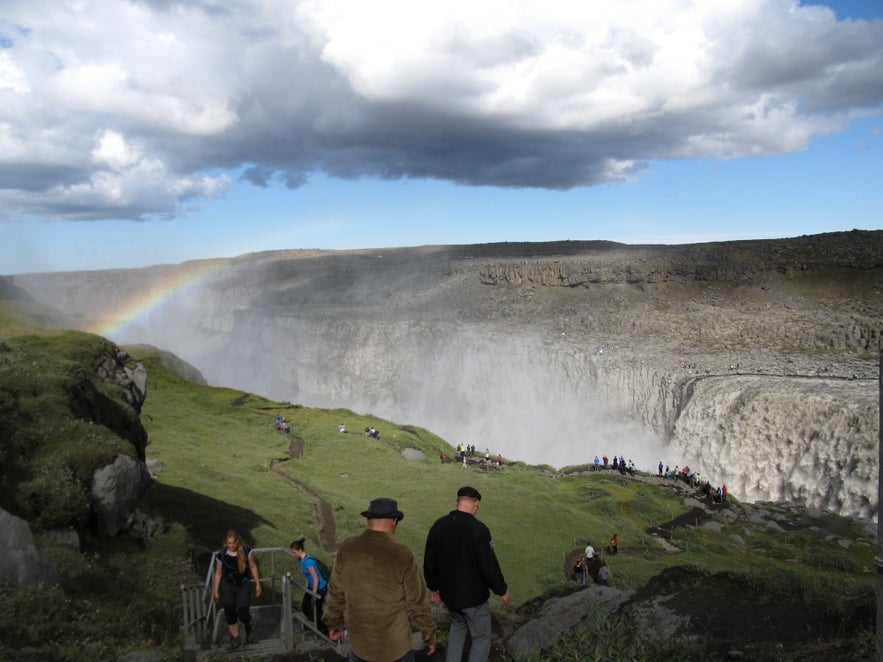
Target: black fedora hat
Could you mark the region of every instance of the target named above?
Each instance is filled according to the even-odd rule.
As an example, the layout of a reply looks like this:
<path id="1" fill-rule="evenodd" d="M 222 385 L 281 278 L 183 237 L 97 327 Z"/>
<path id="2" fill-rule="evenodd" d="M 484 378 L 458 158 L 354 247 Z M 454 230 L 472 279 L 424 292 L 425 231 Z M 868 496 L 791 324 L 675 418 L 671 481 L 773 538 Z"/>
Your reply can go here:
<path id="1" fill-rule="evenodd" d="M 369 519 L 395 519 L 400 522 L 405 516 L 398 508 L 396 500 L 388 498 L 379 498 L 371 501 L 368 510 L 361 512 L 362 516 Z"/>

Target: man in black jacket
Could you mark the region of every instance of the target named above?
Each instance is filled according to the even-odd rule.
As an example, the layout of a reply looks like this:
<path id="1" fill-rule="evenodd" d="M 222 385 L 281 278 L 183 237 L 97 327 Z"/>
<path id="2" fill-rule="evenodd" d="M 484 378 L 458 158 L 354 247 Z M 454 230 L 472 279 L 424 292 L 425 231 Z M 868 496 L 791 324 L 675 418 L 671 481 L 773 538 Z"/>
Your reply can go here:
<path id="1" fill-rule="evenodd" d="M 488 659 L 491 645 L 491 609 L 488 601 L 491 591 L 501 596 L 504 606 L 510 602 L 510 595 L 494 551 L 492 538 L 487 527 L 475 517 L 482 496 L 474 487 L 461 487 L 457 494 L 456 509 L 437 520 L 430 530 L 427 538 L 424 559 L 424 573 L 431 600 L 439 606 L 443 601 L 452 617 L 448 640 L 446 662 L 460 662 L 468 631 L 472 639 L 469 662 L 483 662 Z"/>

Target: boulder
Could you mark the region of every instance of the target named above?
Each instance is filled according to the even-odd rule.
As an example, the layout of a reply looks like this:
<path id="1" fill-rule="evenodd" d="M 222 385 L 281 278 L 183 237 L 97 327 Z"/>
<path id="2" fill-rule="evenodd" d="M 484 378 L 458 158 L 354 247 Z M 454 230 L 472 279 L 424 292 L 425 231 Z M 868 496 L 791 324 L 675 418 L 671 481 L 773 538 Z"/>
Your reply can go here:
<path id="1" fill-rule="evenodd" d="M 401 453 L 403 458 L 407 460 L 423 461 L 427 459 L 426 455 L 422 451 L 412 448 L 406 448 Z"/>
<path id="2" fill-rule="evenodd" d="M 4 544 L 4 552 L 0 557 L 0 584 L 8 584 L 14 586 L 46 587 L 58 584 L 58 574 L 55 565 L 42 549 L 36 545 L 30 527 L 26 521 L 0 508 L 0 528 L 3 532 Z"/>
<path id="3" fill-rule="evenodd" d="M 605 619 L 606 615 L 614 611 L 625 601 L 633 595 L 634 591 L 625 591 L 615 588 L 594 585 L 561 598 L 552 598 L 546 601 L 537 615 L 518 629 L 506 642 L 506 650 L 513 659 L 536 659 L 537 655 L 550 648 L 566 630 L 587 619 L 601 624 Z"/>
<path id="4" fill-rule="evenodd" d="M 92 486 L 93 509 L 96 520 L 96 532 L 101 537 L 114 537 L 122 529 L 139 502 L 150 481 L 149 474 L 144 463 L 126 455 L 118 455 L 114 462 L 96 471 L 93 477 Z"/>

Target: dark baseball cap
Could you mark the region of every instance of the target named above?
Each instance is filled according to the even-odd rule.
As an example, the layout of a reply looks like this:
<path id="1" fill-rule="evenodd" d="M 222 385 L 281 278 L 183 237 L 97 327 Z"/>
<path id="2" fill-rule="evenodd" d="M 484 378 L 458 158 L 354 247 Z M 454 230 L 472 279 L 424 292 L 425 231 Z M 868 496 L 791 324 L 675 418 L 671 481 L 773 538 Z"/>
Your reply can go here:
<path id="1" fill-rule="evenodd" d="M 457 493 L 457 498 L 464 497 L 473 498 L 479 500 L 482 498 L 480 492 L 474 488 L 470 486 L 464 486 L 459 489 Z"/>

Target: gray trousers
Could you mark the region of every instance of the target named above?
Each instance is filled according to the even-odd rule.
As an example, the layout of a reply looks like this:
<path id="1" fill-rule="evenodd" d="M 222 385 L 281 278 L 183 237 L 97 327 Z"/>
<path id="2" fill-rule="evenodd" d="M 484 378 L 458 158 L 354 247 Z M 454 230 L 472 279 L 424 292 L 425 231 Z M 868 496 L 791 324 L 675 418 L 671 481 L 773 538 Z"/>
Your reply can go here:
<path id="1" fill-rule="evenodd" d="M 467 631 L 471 636 L 472 640 L 468 662 L 487 662 L 490 652 L 492 640 L 492 625 L 491 608 L 488 602 L 477 606 L 457 610 L 448 608 L 451 619 L 446 656 L 446 662 L 461 662 L 466 639 Z"/>

